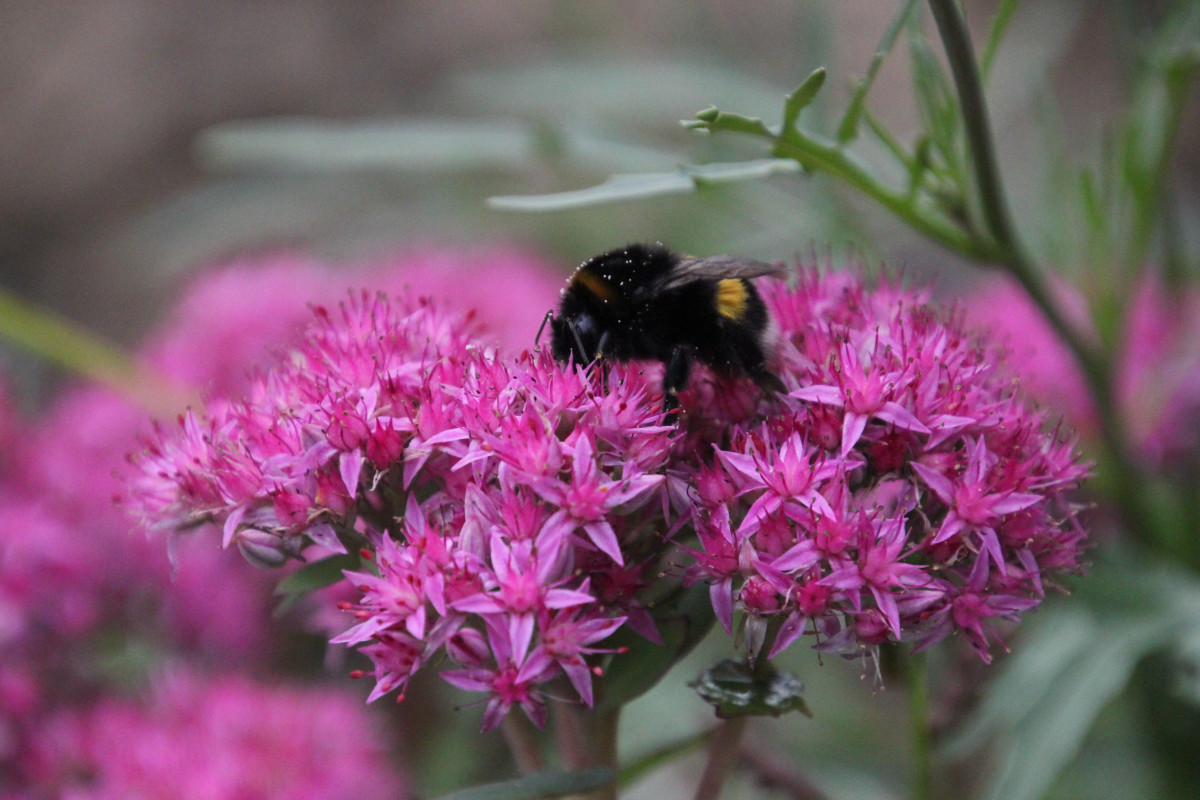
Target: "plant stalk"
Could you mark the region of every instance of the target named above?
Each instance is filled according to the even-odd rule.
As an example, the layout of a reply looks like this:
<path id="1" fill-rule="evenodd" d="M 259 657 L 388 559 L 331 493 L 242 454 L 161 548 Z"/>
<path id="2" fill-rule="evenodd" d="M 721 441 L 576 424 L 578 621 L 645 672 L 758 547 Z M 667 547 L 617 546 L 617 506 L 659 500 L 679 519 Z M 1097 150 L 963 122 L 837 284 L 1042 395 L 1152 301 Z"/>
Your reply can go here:
<path id="1" fill-rule="evenodd" d="M 715 731 L 708 746 L 708 758 L 694 796 L 695 800 L 718 800 L 725 783 L 738 757 L 739 745 L 749 720 L 749 716 L 737 716 L 722 722 Z"/>
<path id="2" fill-rule="evenodd" d="M 995 261 L 1013 274 L 1072 353 L 1080 365 L 1097 410 L 1104 441 L 1119 485 L 1127 488 L 1116 495 L 1126 527 L 1133 536 L 1144 537 L 1143 528 L 1153 517 L 1146 505 L 1147 491 L 1129 450 L 1127 434 L 1114 395 L 1110 359 L 1102 346 L 1087 339 L 1067 318 L 1061 304 L 1055 299 L 1044 274 L 1027 255 L 1019 239 L 1003 190 L 980 74 L 965 20 L 956 0 L 928 0 L 950 66 L 959 100 L 983 219 L 997 255 Z"/>

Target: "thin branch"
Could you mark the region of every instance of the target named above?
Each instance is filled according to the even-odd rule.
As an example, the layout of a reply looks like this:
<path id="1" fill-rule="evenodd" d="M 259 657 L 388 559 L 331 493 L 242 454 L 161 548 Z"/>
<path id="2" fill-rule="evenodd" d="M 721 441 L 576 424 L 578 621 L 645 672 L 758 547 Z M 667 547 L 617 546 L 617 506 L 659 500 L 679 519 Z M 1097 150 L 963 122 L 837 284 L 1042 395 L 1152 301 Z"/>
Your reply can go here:
<path id="1" fill-rule="evenodd" d="M 708 747 L 708 758 L 694 796 L 695 800 L 718 800 L 728 776 L 737 760 L 739 751 L 738 746 L 750 717 L 738 716 L 722 722 L 713 734 Z"/>

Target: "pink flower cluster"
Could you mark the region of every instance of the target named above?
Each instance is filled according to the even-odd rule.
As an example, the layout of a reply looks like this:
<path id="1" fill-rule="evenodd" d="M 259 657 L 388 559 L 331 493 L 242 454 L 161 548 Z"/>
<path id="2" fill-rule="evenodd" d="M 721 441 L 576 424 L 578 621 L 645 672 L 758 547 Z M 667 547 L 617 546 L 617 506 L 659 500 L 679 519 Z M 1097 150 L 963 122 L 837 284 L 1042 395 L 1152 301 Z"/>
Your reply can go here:
<path id="1" fill-rule="evenodd" d="M 697 475 L 699 550 L 689 578 L 708 581 L 719 620 L 731 631 L 735 607 L 745 613 L 750 642 L 768 641 L 772 657 L 807 632 L 819 637 L 819 648 L 847 654 L 884 642 L 910 641 L 920 650 L 959 631 L 988 662 L 991 618 L 1014 619 L 1043 598 L 1043 574 L 1077 569 L 1083 535 L 1066 495 L 1087 473 L 1070 444 L 1045 431 L 1043 416 L 1024 405 L 998 363 L 998 353 L 966 331 L 957 316 L 938 313 L 921 294 L 885 285 L 868 291 L 856 277 L 808 273 L 791 290 L 778 283 L 764 287 L 765 300 L 780 328 L 780 376 L 790 391 L 767 417 L 735 427 L 729 441 Z"/>
<path id="2" fill-rule="evenodd" d="M 357 645 L 374 662 L 375 697 L 405 688 L 415 671 L 447 655 L 442 677 L 460 688 L 488 694 L 483 728 L 493 728 L 514 705 L 541 725 L 549 681 L 558 679 L 589 705 L 605 639 L 624 625 L 654 640 L 655 621 L 638 597 L 658 581 L 707 582 L 717 616 L 730 632 L 740 611 L 751 647 L 774 655 L 809 632 L 823 649 L 850 654 L 892 640 L 924 647 L 960 631 L 988 660 L 993 618 L 1013 619 L 1043 599 L 1043 574 L 1077 569 L 1083 537 L 1066 494 L 1087 472 L 1071 448 L 1019 399 L 994 350 L 967 332 L 958 316 L 938 313 L 922 294 L 886 285 L 870 290 L 855 276 L 803 272 L 792 286 L 763 282 L 763 294 L 780 333 L 776 369 L 789 392 L 766 398 L 748 381 L 726 385 L 700 368 L 681 399 L 685 412 L 678 428 L 663 416 L 659 369 L 644 364 L 585 369 L 554 363 L 544 349 L 505 360 L 476 341 L 469 321 L 420 299 L 356 295 L 335 310 L 320 308 L 301 342 L 236 401 L 218 397 L 159 436 L 135 459 L 141 471 L 132 491 L 148 527 L 179 529 L 214 520 L 252 562 L 272 566 L 313 551 L 362 553 L 363 565 L 346 573 L 359 601 L 345 604 L 356 622 L 334 641 Z M 689 552 L 694 559 L 685 571 L 670 568 Z"/>
<path id="3" fill-rule="evenodd" d="M 316 321 L 291 357 L 256 383 L 246 401 L 209 403 L 206 416 L 186 415 L 178 437 L 166 437 L 141 455 L 142 476 L 132 489 L 149 524 L 178 528 L 213 519 L 249 559 L 263 565 L 279 565 L 313 542 L 330 552 L 365 547 L 373 565 L 346 575 L 362 594 L 356 625 L 335 640 L 360 645 L 375 664 L 376 697 L 398 688 L 437 652 L 444 651 L 462 668 L 442 672 L 450 683 L 491 694 L 483 725 L 490 729 L 516 704 L 540 725 L 545 713 L 539 685 L 564 674 L 583 702 L 592 703 L 592 673 L 583 656 L 625 622 L 653 637 L 653 622 L 633 597 L 662 553 L 670 488 L 680 484 L 668 474 L 673 432 L 652 400 L 650 384 L 631 369 L 615 371 L 604 394 L 579 371 L 565 370 L 544 352 L 507 361 L 474 344 L 467 319 L 414 299 L 396 303 L 362 294 L 331 311 L 318 307 Z"/>

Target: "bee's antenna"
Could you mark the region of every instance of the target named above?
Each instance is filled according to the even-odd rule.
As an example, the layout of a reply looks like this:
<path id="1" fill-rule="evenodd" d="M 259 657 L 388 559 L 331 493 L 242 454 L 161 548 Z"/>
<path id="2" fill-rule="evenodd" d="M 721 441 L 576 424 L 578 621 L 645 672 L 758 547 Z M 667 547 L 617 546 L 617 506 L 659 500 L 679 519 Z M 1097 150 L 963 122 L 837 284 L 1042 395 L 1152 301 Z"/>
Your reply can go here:
<path id="1" fill-rule="evenodd" d="M 550 309 L 545 314 L 535 337 L 535 345 L 539 344 L 541 336 L 547 323 L 552 321 L 555 319 L 554 310 Z"/>

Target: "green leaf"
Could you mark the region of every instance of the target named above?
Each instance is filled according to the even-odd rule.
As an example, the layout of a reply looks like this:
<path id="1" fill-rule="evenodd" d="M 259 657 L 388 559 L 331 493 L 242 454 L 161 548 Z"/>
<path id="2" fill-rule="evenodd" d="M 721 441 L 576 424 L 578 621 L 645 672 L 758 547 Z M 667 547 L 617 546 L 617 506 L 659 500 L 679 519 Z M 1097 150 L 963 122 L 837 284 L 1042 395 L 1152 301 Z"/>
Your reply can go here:
<path id="1" fill-rule="evenodd" d="M 1034 800 L 1042 796 L 1075 755 L 1099 714 L 1126 686 L 1139 662 L 1149 655 L 1171 647 L 1200 633 L 1200 584 L 1194 576 L 1156 562 L 1139 560 L 1128 553 L 1110 554 L 1107 561 L 1099 562 L 1069 603 L 1061 601 L 1027 622 L 1019 646 L 990 685 L 973 718 L 944 746 L 943 755 L 960 760 L 992 740 L 997 768 L 987 781 L 982 797 L 997 800 Z"/>
<path id="2" fill-rule="evenodd" d="M 801 167 L 791 159 L 759 159 L 750 161 L 699 165 L 684 165 L 671 172 L 627 174 L 614 175 L 599 185 L 583 189 L 540 195 L 521 196 L 517 195 L 491 197 L 487 201 L 488 206 L 500 210 L 535 212 L 555 211 L 664 195 L 690 193 L 705 185 L 759 179 L 779 173 L 796 173 Z"/>
<path id="3" fill-rule="evenodd" d="M 1003 0 L 994 14 L 980 59 L 980 71 L 985 82 L 990 74 L 996 53 L 1020 0 Z"/>
<path id="4" fill-rule="evenodd" d="M 282 598 L 276 610 L 276 615 L 281 614 L 290 608 L 307 594 L 334 584 L 344 579 L 343 570 L 355 570 L 361 567 L 363 559 L 356 553 L 334 555 L 305 565 L 282 580 L 276 587 L 274 593 Z"/>
<path id="5" fill-rule="evenodd" d="M 909 50 L 912 63 L 914 91 L 924 127 L 932 145 L 932 152 L 940 163 L 933 165 L 948 170 L 960 185 L 965 185 L 961 135 L 962 127 L 958 99 L 942 66 L 919 29 L 910 38 Z"/>
<path id="6" fill-rule="evenodd" d="M 707 585 L 699 583 L 679 592 L 668 601 L 660 603 L 651 611 L 663 641 L 661 645 L 649 641 L 625 627 L 607 641 L 605 645 L 624 650 L 614 656 L 597 688 L 596 708 L 601 710 L 619 708 L 649 690 L 709 632 L 715 620 Z"/>
<path id="7" fill-rule="evenodd" d="M 770 662 L 763 661 L 752 667 L 742 660 L 725 659 L 709 667 L 692 685 L 703 699 L 715 708 L 718 718 L 726 719 L 742 716 L 778 716 L 795 711 L 811 716 L 803 697 L 804 685 L 795 675 L 777 670 Z"/>
<path id="8" fill-rule="evenodd" d="M 300 118 L 286 118 L 218 124 L 201 132 L 196 144 L 198 159 L 209 168 L 230 169 L 247 167 L 317 171 L 339 171 L 361 169 L 398 169 L 425 172 L 502 166 L 509 168 L 534 165 L 536 158 L 536 137 L 527 126 L 512 122 L 406 118 L 348 121 Z"/>
<path id="9" fill-rule="evenodd" d="M 553 798 L 589 792 L 611 784 L 616 776 L 611 768 L 603 767 L 570 772 L 538 773 L 524 776 L 511 780 L 473 787 L 441 796 L 438 800 L 534 800 L 540 798 Z"/>
<path id="10" fill-rule="evenodd" d="M 815 70 L 805 79 L 799 87 L 786 97 L 781 135 L 786 136 L 794 128 L 800 112 L 814 101 L 828 76 L 824 67 Z"/>

